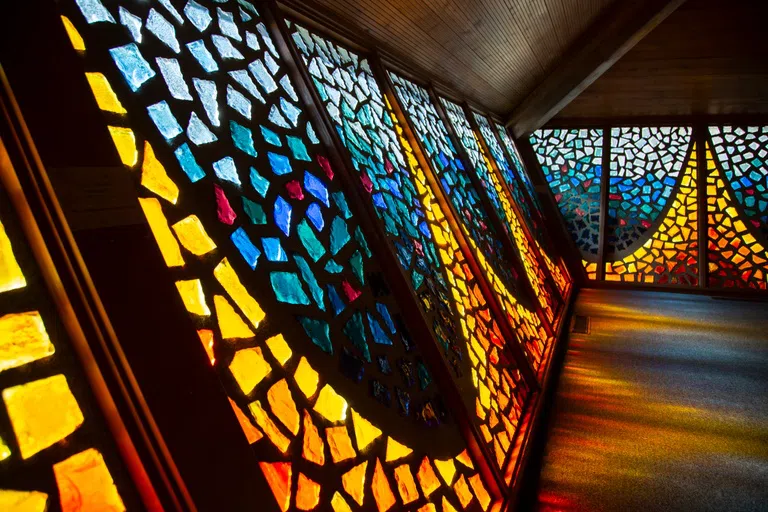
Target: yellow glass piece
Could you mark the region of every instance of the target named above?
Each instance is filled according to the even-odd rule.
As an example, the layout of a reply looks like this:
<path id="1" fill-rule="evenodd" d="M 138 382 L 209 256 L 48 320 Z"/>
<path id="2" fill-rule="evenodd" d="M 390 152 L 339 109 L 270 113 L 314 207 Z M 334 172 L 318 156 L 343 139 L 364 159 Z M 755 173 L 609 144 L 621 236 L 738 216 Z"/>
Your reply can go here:
<path id="1" fill-rule="evenodd" d="M 144 150 L 144 158 L 142 166 L 142 170 L 141 185 L 161 197 L 173 204 L 177 203 L 179 192 L 178 187 L 167 174 L 163 166 L 155 156 L 153 149 L 149 142 L 145 141 Z"/>
<path id="2" fill-rule="evenodd" d="M 191 215 L 174 224 L 172 227 L 182 246 L 195 255 L 201 256 L 215 249 L 216 245 L 206 232 L 199 218 L 195 215 Z"/>
<path id="3" fill-rule="evenodd" d="M 331 502 L 331 506 L 334 512 L 352 512 L 352 510 L 344 499 L 342 495 L 337 491 L 333 495 Z"/>
<path id="4" fill-rule="evenodd" d="M 167 266 L 172 267 L 179 267 L 184 266 L 184 261 L 179 246 L 170 229 L 160 203 L 156 198 L 139 198 L 139 201 L 149 224 L 151 230 L 157 242 Z"/>
<path id="5" fill-rule="evenodd" d="M 1 436 L 0 439 L 0 461 L 2 461 L 6 459 L 11 456 L 11 451 L 10 449 L 5 442 Z"/>
<path id="6" fill-rule="evenodd" d="M 300 423 L 300 417 L 286 380 L 282 378 L 270 388 L 267 394 L 268 401 L 272 412 L 294 436 L 298 434 Z"/>
<path id="7" fill-rule="evenodd" d="M 227 299 L 220 295 L 214 295 L 214 305 L 221 334 L 224 339 L 241 338 L 246 338 L 253 337 L 254 333 L 236 312 Z"/>
<path id="8" fill-rule="evenodd" d="M 447 485 L 451 485 L 456 472 L 454 460 L 450 459 L 445 461 L 438 460 L 434 460 L 434 464 L 443 480 Z"/>
<path id="9" fill-rule="evenodd" d="M 463 509 L 466 509 L 470 502 L 472 501 L 473 497 L 467 484 L 465 477 L 462 474 L 453 487 Z"/>
<path id="10" fill-rule="evenodd" d="M 249 409 L 257 424 L 279 451 L 285 454 L 290 445 L 290 440 L 282 434 L 277 426 L 271 419 L 268 414 L 263 408 L 260 402 L 258 400 L 249 404 Z"/>
<path id="11" fill-rule="evenodd" d="M 456 510 L 447 499 L 444 495 L 442 501 L 442 507 L 443 511 L 441 512 L 457 512 Z"/>
<path id="12" fill-rule="evenodd" d="M 456 460 L 461 463 L 468 468 L 473 469 L 474 469 L 474 466 L 472 461 L 466 449 L 465 450 L 461 452 L 457 457 L 456 455 Z"/>
<path id="13" fill-rule="evenodd" d="M 335 391 L 330 385 L 326 384 L 321 390 L 313 409 L 331 422 L 340 422 L 345 420 L 348 406 L 346 400 L 335 392 Z"/>
<path id="14" fill-rule="evenodd" d="M 136 145 L 136 140 L 134 132 L 130 128 L 115 126 L 107 126 L 122 163 L 129 168 L 133 168 L 138 163 L 138 153 Z"/>
<path id="15" fill-rule="evenodd" d="M 287 511 L 290 505 L 291 497 L 291 481 L 292 471 L 291 464 L 286 462 L 269 463 L 261 462 L 259 464 L 278 504 L 283 512 Z"/>
<path id="16" fill-rule="evenodd" d="M 64 375 L 57 375 L 2 390 L 2 395 L 20 450 L 22 458 L 26 459 L 70 435 L 82 424 L 84 418 L 75 398 L 72 394 Z"/>
<path id="17" fill-rule="evenodd" d="M 61 16 L 62 21 L 70 40 L 73 47 L 76 51 L 85 51 L 86 47 L 84 41 L 75 27 L 69 19 L 65 16 Z"/>
<path id="18" fill-rule="evenodd" d="M 420 465 L 417 477 L 423 493 L 427 499 L 436 490 L 440 487 L 440 483 L 427 457 L 425 457 Z"/>
<path id="19" fill-rule="evenodd" d="M 399 493 L 404 504 L 408 504 L 418 499 L 419 495 L 417 487 L 414 479 L 408 464 L 403 464 L 395 468 L 395 481 L 396 481 Z"/>
<path id="20" fill-rule="evenodd" d="M 252 444 L 260 440 L 264 436 L 250 421 L 235 402 L 230 397 L 229 402 L 247 439 L 248 443 Z"/>
<path id="21" fill-rule="evenodd" d="M 264 319 L 265 314 L 258 303 L 248 292 L 231 266 L 226 257 L 214 268 L 214 275 L 236 304 L 241 310 L 254 328 L 258 328 L 259 324 Z"/>
<path id="22" fill-rule="evenodd" d="M 473 491 L 481 506 L 484 511 L 488 510 L 491 502 L 491 498 L 486 489 L 479 474 L 475 474 L 469 478 L 469 482 Z"/>
<path id="23" fill-rule="evenodd" d="M 96 449 L 92 448 L 74 455 L 63 461 L 53 465 L 53 469 L 57 484 L 62 512 L 78 512 L 88 510 L 119 512 L 126 510 L 102 455 Z"/>
<path id="24" fill-rule="evenodd" d="M 236 352 L 229 366 L 229 369 L 244 394 L 248 396 L 254 389 L 271 371 L 271 366 L 264 358 L 260 347 L 253 347 L 240 350 Z"/>
<path id="25" fill-rule="evenodd" d="M 428 503 L 420 508 L 419 508 L 417 512 L 437 512 L 435 505 L 431 503 Z"/>
<path id="26" fill-rule="evenodd" d="M 201 281 L 197 278 L 192 280 L 182 280 L 175 283 L 187 311 L 193 314 L 204 316 L 209 316 L 211 312 L 206 302 L 206 299 L 202 287 Z"/>
<path id="27" fill-rule="evenodd" d="M 266 340 L 266 343 L 272 354 L 282 367 L 291 359 L 292 351 L 281 333 Z"/>
<path id="28" fill-rule="evenodd" d="M 319 374 L 311 367 L 306 358 L 302 356 L 296 369 L 294 375 L 294 379 L 297 385 L 304 395 L 309 399 L 316 393 L 319 381 Z"/>
<path id="29" fill-rule="evenodd" d="M 302 458 L 321 466 L 324 465 L 325 460 L 324 453 L 324 442 L 320 436 L 317 428 L 314 424 L 308 411 L 304 408 L 303 428 L 304 432 Z"/>
<path id="30" fill-rule="evenodd" d="M 33 491 L 0 490 L 0 510 L 7 512 L 45 512 L 47 508 L 47 502 L 48 498 L 47 494 L 41 492 Z"/>
<path id="31" fill-rule="evenodd" d="M 300 510 L 308 511 L 313 509 L 318 505 L 321 488 L 319 484 L 306 477 L 303 473 L 299 473 L 296 496 L 296 507 Z"/>
<path id="32" fill-rule="evenodd" d="M 212 365 L 214 365 L 216 360 L 214 353 L 214 345 L 215 339 L 213 331 L 209 329 L 199 329 L 197 332 L 200 339 Z"/>
<path id="33" fill-rule="evenodd" d="M 99 107 L 102 110 L 119 114 L 126 114 L 125 110 L 106 77 L 102 73 L 94 72 L 86 72 L 86 77 Z"/>
<path id="34" fill-rule="evenodd" d="M 342 484 L 345 491 L 356 501 L 359 506 L 363 506 L 364 494 L 364 486 L 366 478 L 366 471 L 368 462 L 365 461 L 351 469 L 342 476 Z"/>
<path id="35" fill-rule="evenodd" d="M 39 313 L 36 311 L 11 314 L 0 317 L 0 372 L 12 368 L 22 366 L 31 362 L 51 356 L 56 350 L 51 342 Z"/>
<path id="36" fill-rule="evenodd" d="M 383 468 L 379 459 L 377 459 L 371 486 L 377 506 L 379 512 L 386 512 L 396 503 L 396 499 L 392 491 L 388 480 L 384 472 Z"/>
<path id="37" fill-rule="evenodd" d="M 336 427 L 331 427 L 326 429 L 326 436 L 330 449 L 332 458 L 335 463 L 350 459 L 355 458 L 357 454 L 354 449 L 346 426 L 342 426 Z"/>
<path id="38" fill-rule="evenodd" d="M 386 454 L 385 458 L 386 462 L 392 462 L 398 460 L 411 454 L 413 450 L 401 444 L 389 436 L 387 440 Z"/>
<path id="39" fill-rule="evenodd" d="M 0 222 L 0 293 L 22 288 L 26 286 L 26 281 L 19 265 L 13 253 L 10 240 L 1 221 Z"/>
<path id="40" fill-rule="evenodd" d="M 352 415 L 356 442 L 358 451 L 363 451 L 376 439 L 382 434 L 382 431 L 376 427 L 352 409 Z"/>

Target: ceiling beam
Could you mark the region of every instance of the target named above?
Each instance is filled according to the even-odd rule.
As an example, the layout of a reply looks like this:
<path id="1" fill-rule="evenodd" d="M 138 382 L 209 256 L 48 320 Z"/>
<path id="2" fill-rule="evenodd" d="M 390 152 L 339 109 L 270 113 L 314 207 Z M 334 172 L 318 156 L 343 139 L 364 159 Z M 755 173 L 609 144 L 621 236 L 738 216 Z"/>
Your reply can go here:
<path id="1" fill-rule="evenodd" d="M 516 137 L 524 136 L 541 127 L 605 72 L 639 41 L 682 4 L 686 0 L 616 0 L 575 42 L 545 79 L 514 109 L 506 121 Z"/>

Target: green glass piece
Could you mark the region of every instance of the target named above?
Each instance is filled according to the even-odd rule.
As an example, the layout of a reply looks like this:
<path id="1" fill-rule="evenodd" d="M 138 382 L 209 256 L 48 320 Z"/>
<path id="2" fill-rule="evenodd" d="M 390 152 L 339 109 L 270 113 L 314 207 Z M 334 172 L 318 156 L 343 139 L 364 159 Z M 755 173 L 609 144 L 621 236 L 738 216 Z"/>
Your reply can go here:
<path id="1" fill-rule="evenodd" d="M 305 282 L 308 286 L 313 299 L 321 311 L 325 311 L 324 292 L 318 283 L 313 273 L 306 260 L 302 257 L 296 254 L 294 258 L 301 273 L 301 275 Z"/>
<path id="2" fill-rule="evenodd" d="M 295 159 L 300 160 L 307 161 L 311 161 L 311 159 L 307 152 L 306 146 L 301 139 L 290 135 L 286 137 L 288 145 Z"/>
<path id="3" fill-rule="evenodd" d="M 258 172 L 255 168 L 251 167 L 250 170 L 250 178 L 252 185 L 257 192 L 263 197 L 265 196 L 270 184 L 269 181 L 260 174 Z"/>
<path id="4" fill-rule="evenodd" d="M 327 263 L 325 267 L 325 271 L 329 273 L 336 274 L 337 274 L 343 271 L 343 267 L 342 267 L 332 259 L 330 259 Z"/>
<path id="5" fill-rule="evenodd" d="M 344 334 L 351 340 L 353 344 L 363 355 L 367 362 L 371 363 L 371 358 L 369 348 L 367 343 L 364 324 L 362 314 L 357 310 L 348 321 L 343 329 Z"/>
<path id="6" fill-rule="evenodd" d="M 363 259 L 361 254 L 359 251 L 355 251 L 355 253 L 351 257 L 349 261 L 350 264 L 354 273 L 358 279 L 361 285 L 365 285 L 364 273 L 363 264 Z"/>
<path id="7" fill-rule="evenodd" d="M 418 290 L 423 282 L 424 278 L 422 274 L 415 270 L 413 270 L 412 273 L 412 285 L 414 289 L 414 290 Z"/>
<path id="8" fill-rule="evenodd" d="M 352 215 L 351 211 L 350 211 L 343 192 L 334 192 L 332 195 L 334 201 L 339 209 L 342 213 L 345 219 L 349 219 Z"/>
<path id="9" fill-rule="evenodd" d="M 312 229 L 305 219 L 302 220 L 297 227 L 297 232 L 300 239 L 310 257 L 316 262 L 326 253 L 326 249 L 317 237 Z"/>
<path id="10" fill-rule="evenodd" d="M 333 220 L 331 225 L 330 240 L 330 249 L 332 254 L 335 255 L 349 242 L 350 238 L 346 222 L 340 217 L 336 216 Z"/>
<path id="11" fill-rule="evenodd" d="M 417 367 L 417 372 L 421 390 L 426 389 L 431 382 L 431 377 L 424 363 L 420 361 Z"/>
<path id="12" fill-rule="evenodd" d="M 299 278 L 297 274 L 290 272 L 275 271 L 270 273 L 270 278 L 271 284 L 277 299 L 281 302 L 292 304 L 310 305 L 310 301 L 303 289 Z"/>
<path id="13" fill-rule="evenodd" d="M 243 203 L 243 209 L 253 224 L 262 225 L 266 224 L 267 218 L 262 206 L 250 200 L 244 196 L 242 197 Z"/>
<path id="14" fill-rule="evenodd" d="M 355 230 L 355 234 L 354 236 L 356 241 L 361 245 L 365 252 L 367 257 L 370 258 L 372 254 L 369 248 L 366 240 L 358 225 Z"/>
<path id="15" fill-rule="evenodd" d="M 329 326 L 326 322 L 305 317 L 297 317 L 303 328 L 314 344 L 320 348 L 325 352 L 332 355 L 333 353 L 333 347 L 330 338 L 330 330 Z"/>

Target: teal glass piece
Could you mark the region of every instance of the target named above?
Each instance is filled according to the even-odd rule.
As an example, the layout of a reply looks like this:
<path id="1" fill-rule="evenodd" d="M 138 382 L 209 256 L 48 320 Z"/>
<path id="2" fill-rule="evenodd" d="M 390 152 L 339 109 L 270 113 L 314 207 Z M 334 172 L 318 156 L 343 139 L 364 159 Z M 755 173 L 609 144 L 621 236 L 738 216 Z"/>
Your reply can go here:
<path id="1" fill-rule="evenodd" d="M 284 98 L 280 97 L 280 107 L 284 114 L 291 122 L 294 127 L 298 127 L 298 119 L 301 113 L 300 109 Z"/>
<path id="2" fill-rule="evenodd" d="M 169 21 L 153 8 L 151 9 L 146 22 L 146 28 L 162 42 L 175 53 L 180 53 L 180 46 L 176 36 L 175 28 Z"/>
<path id="3" fill-rule="evenodd" d="M 265 67 L 263 62 L 260 60 L 255 60 L 247 67 L 250 71 L 264 91 L 268 95 L 277 90 L 277 85 L 269 72 Z"/>
<path id="4" fill-rule="evenodd" d="M 287 256 L 282 247 L 280 240 L 277 238 L 262 238 L 262 247 L 268 260 L 272 262 L 284 262 L 288 261 Z"/>
<path id="5" fill-rule="evenodd" d="M 313 202 L 308 207 L 306 213 L 307 219 L 308 217 L 317 231 L 322 231 L 324 227 L 324 216 L 323 218 L 322 208 L 319 203 Z"/>
<path id="6" fill-rule="evenodd" d="M 267 221 L 267 217 L 261 205 L 254 202 L 244 196 L 242 197 L 243 209 L 244 211 L 254 225 L 264 225 Z"/>
<path id="7" fill-rule="evenodd" d="M 255 168 L 251 167 L 250 170 L 250 180 L 253 187 L 262 197 L 265 197 L 270 185 L 269 181 L 261 175 L 258 172 Z"/>
<path id="8" fill-rule="evenodd" d="M 424 276 L 421 273 L 414 269 L 412 272 L 412 282 L 414 289 L 415 290 L 419 290 L 420 287 L 424 280 Z"/>
<path id="9" fill-rule="evenodd" d="M 186 132 L 187 136 L 194 145 L 201 145 L 214 142 L 218 140 L 214 133 L 207 127 L 204 122 L 200 120 L 196 113 L 192 111 Z"/>
<path id="10" fill-rule="evenodd" d="M 355 311 L 345 325 L 343 329 L 344 334 L 350 339 L 352 343 L 361 353 L 367 362 L 371 362 L 370 350 L 366 338 L 365 328 L 362 315 L 359 311 Z"/>
<path id="11" fill-rule="evenodd" d="M 432 381 L 429 373 L 426 367 L 423 362 L 419 361 L 417 367 L 417 372 L 420 388 L 422 390 L 426 389 Z"/>
<path id="12" fill-rule="evenodd" d="M 337 274 L 341 273 L 344 269 L 337 263 L 332 259 L 331 259 L 326 263 L 325 267 L 325 271 L 332 274 Z"/>
<path id="13" fill-rule="evenodd" d="M 286 237 L 290 236 L 291 223 L 292 209 L 291 205 L 280 196 L 278 195 L 275 201 L 273 210 L 275 223 L 280 230 L 284 233 Z"/>
<path id="14" fill-rule="evenodd" d="M 354 274 L 357 278 L 361 285 L 365 285 L 364 271 L 363 264 L 363 259 L 361 253 L 356 250 L 350 258 L 349 262 Z"/>
<path id="15" fill-rule="evenodd" d="M 391 339 L 387 335 L 376 318 L 369 313 L 367 313 L 368 320 L 374 340 L 377 344 L 384 345 L 392 345 L 393 343 Z"/>
<path id="16" fill-rule="evenodd" d="M 276 297 L 278 301 L 289 304 L 300 305 L 309 305 L 310 301 L 303 289 L 298 275 L 292 272 L 274 271 L 270 273 L 270 282 Z"/>
<path id="17" fill-rule="evenodd" d="M 239 10 L 242 22 L 247 22 L 251 21 L 252 17 L 241 8 Z"/>
<path id="18" fill-rule="evenodd" d="M 231 41 L 227 38 L 223 36 L 215 34 L 216 35 L 211 36 L 213 43 L 222 59 L 242 60 L 245 58 L 238 49 L 234 47 Z"/>
<path id="19" fill-rule="evenodd" d="M 250 101 L 245 96 L 229 84 L 227 87 L 227 104 L 233 109 L 242 115 L 245 119 L 251 120 L 251 116 L 252 106 Z"/>
<path id="20" fill-rule="evenodd" d="M 196 182 L 205 177 L 205 171 L 200 167 L 187 143 L 183 143 L 173 152 L 178 161 L 182 169 L 189 178 L 192 183 Z"/>
<path id="21" fill-rule="evenodd" d="M 230 157 L 226 157 L 214 163 L 213 166 L 215 173 L 219 179 L 233 183 L 239 187 L 241 184 L 234 160 Z"/>
<path id="22" fill-rule="evenodd" d="M 337 316 L 345 309 L 345 305 L 334 286 L 329 284 L 327 287 L 328 295 L 335 315 Z"/>
<path id="23" fill-rule="evenodd" d="M 119 9 L 119 13 L 120 23 L 127 28 L 133 39 L 136 43 L 141 43 L 142 39 L 142 34 L 141 32 L 143 24 L 141 18 L 140 18 L 121 6 Z"/>
<path id="24" fill-rule="evenodd" d="M 184 13 L 189 20 L 200 32 L 204 32 L 208 27 L 212 19 L 208 9 L 194 0 L 189 0 L 184 8 Z"/>
<path id="25" fill-rule="evenodd" d="M 384 321 L 390 333 L 393 335 L 396 333 L 396 329 L 388 309 L 385 304 L 378 302 L 376 304 L 376 309 Z"/>
<path id="26" fill-rule="evenodd" d="M 296 317 L 313 343 L 325 352 L 332 355 L 333 353 L 333 347 L 330 338 L 330 331 L 329 326 L 326 322 L 305 317 Z"/>
<path id="27" fill-rule="evenodd" d="M 255 269 L 261 252 L 252 242 L 243 228 L 241 226 L 231 234 L 230 238 L 240 253 L 243 258 L 250 267 L 251 269 Z"/>
<path id="28" fill-rule="evenodd" d="M 300 138 L 288 135 L 290 136 L 286 137 L 288 145 L 295 159 L 300 160 L 307 161 L 311 161 L 311 159 L 307 152 L 306 147 L 303 142 Z"/>
<path id="29" fill-rule="evenodd" d="M 342 213 L 345 219 L 350 219 L 352 216 L 351 210 L 350 212 L 344 193 L 339 191 L 332 194 L 334 201 L 339 209 Z"/>
<path id="30" fill-rule="evenodd" d="M 272 105 L 268 118 L 270 121 L 276 125 L 286 129 L 290 129 L 291 127 L 285 119 L 279 109 L 274 105 Z"/>
<path id="31" fill-rule="evenodd" d="M 203 40 L 196 40 L 185 45 L 199 64 L 208 74 L 218 70 L 218 65 L 213 56 L 207 48 Z"/>
<path id="32" fill-rule="evenodd" d="M 349 242 L 350 238 L 346 222 L 338 216 L 335 216 L 331 224 L 330 241 L 330 248 L 331 252 L 334 256 Z"/>
<path id="33" fill-rule="evenodd" d="M 318 283 L 313 272 L 305 259 L 299 255 L 295 255 L 294 259 L 301 273 L 302 278 L 309 288 L 313 299 L 320 310 L 325 311 L 324 292 Z"/>
<path id="34" fill-rule="evenodd" d="M 272 170 L 274 174 L 278 175 L 282 175 L 287 174 L 292 172 L 292 169 L 290 161 L 286 156 L 276 153 L 268 152 L 268 157 L 270 164 Z"/>
<path id="35" fill-rule="evenodd" d="M 230 121 L 230 127 L 232 139 L 236 148 L 253 157 L 258 156 L 254 146 L 253 135 L 250 129 L 247 128 L 234 121 Z"/>
<path id="36" fill-rule="evenodd" d="M 323 203 L 326 207 L 330 206 L 328 191 L 324 183 L 314 175 L 308 171 L 305 171 L 304 178 L 304 188 L 312 195 Z"/>
<path id="37" fill-rule="evenodd" d="M 171 94 L 175 99 L 190 101 L 193 99 L 189 91 L 188 85 L 185 81 L 179 64 L 176 59 L 166 58 L 157 58 L 156 62 Z"/>
<path id="38" fill-rule="evenodd" d="M 215 82 L 209 80 L 205 80 L 197 78 L 193 78 L 193 85 L 197 92 L 199 98 L 202 103 L 210 122 L 217 128 L 220 124 L 217 97 L 217 88 Z"/>
<path id="39" fill-rule="evenodd" d="M 235 71 L 230 71 L 229 75 L 252 96 L 264 105 L 265 101 L 248 72 L 244 70 L 237 70 Z"/>
<path id="40" fill-rule="evenodd" d="M 135 92 L 147 81 L 154 77 L 156 74 L 149 64 L 144 58 L 136 44 L 131 43 L 124 46 L 113 48 L 109 50 L 109 52 L 116 65 L 133 92 Z"/>
<path id="41" fill-rule="evenodd" d="M 116 23 L 114 19 L 107 9 L 103 5 L 100 0 L 76 0 L 76 2 L 86 20 L 90 24 L 100 22 Z"/>
<path id="42" fill-rule="evenodd" d="M 277 147 L 282 147 L 282 142 L 278 134 L 262 125 L 260 127 L 262 135 L 265 141 L 270 144 Z"/>
<path id="43" fill-rule="evenodd" d="M 150 117 L 160 132 L 166 140 L 170 140 L 183 132 L 181 127 L 172 113 L 170 108 L 164 100 L 160 102 L 149 106 L 147 110 Z"/>
<path id="44" fill-rule="evenodd" d="M 326 253 L 326 249 L 317 237 L 314 232 L 304 218 L 297 226 L 297 233 L 309 256 L 316 262 Z"/>
<path id="45" fill-rule="evenodd" d="M 364 251 L 369 259 L 372 255 L 371 250 L 370 252 L 366 239 L 358 225 L 355 229 L 355 233 L 354 235 L 355 239 L 360 245 L 364 250 Z"/>
<path id="46" fill-rule="evenodd" d="M 237 41 L 243 41 L 232 13 L 223 10 L 217 7 L 217 15 L 219 27 L 222 34 Z"/>

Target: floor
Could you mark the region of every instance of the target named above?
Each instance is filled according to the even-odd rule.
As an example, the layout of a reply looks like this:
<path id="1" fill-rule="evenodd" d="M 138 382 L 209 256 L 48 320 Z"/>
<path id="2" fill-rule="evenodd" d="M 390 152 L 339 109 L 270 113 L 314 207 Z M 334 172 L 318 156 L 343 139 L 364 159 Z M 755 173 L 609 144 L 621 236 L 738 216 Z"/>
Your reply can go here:
<path id="1" fill-rule="evenodd" d="M 590 318 L 590 334 L 571 333 L 549 417 L 540 473 L 535 475 L 531 487 L 538 490 L 522 509 L 545 511 L 768 511 L 768 302 L 757 303 L 667 293 L 584 290 L 579 297 L 574 312 Z"/>

